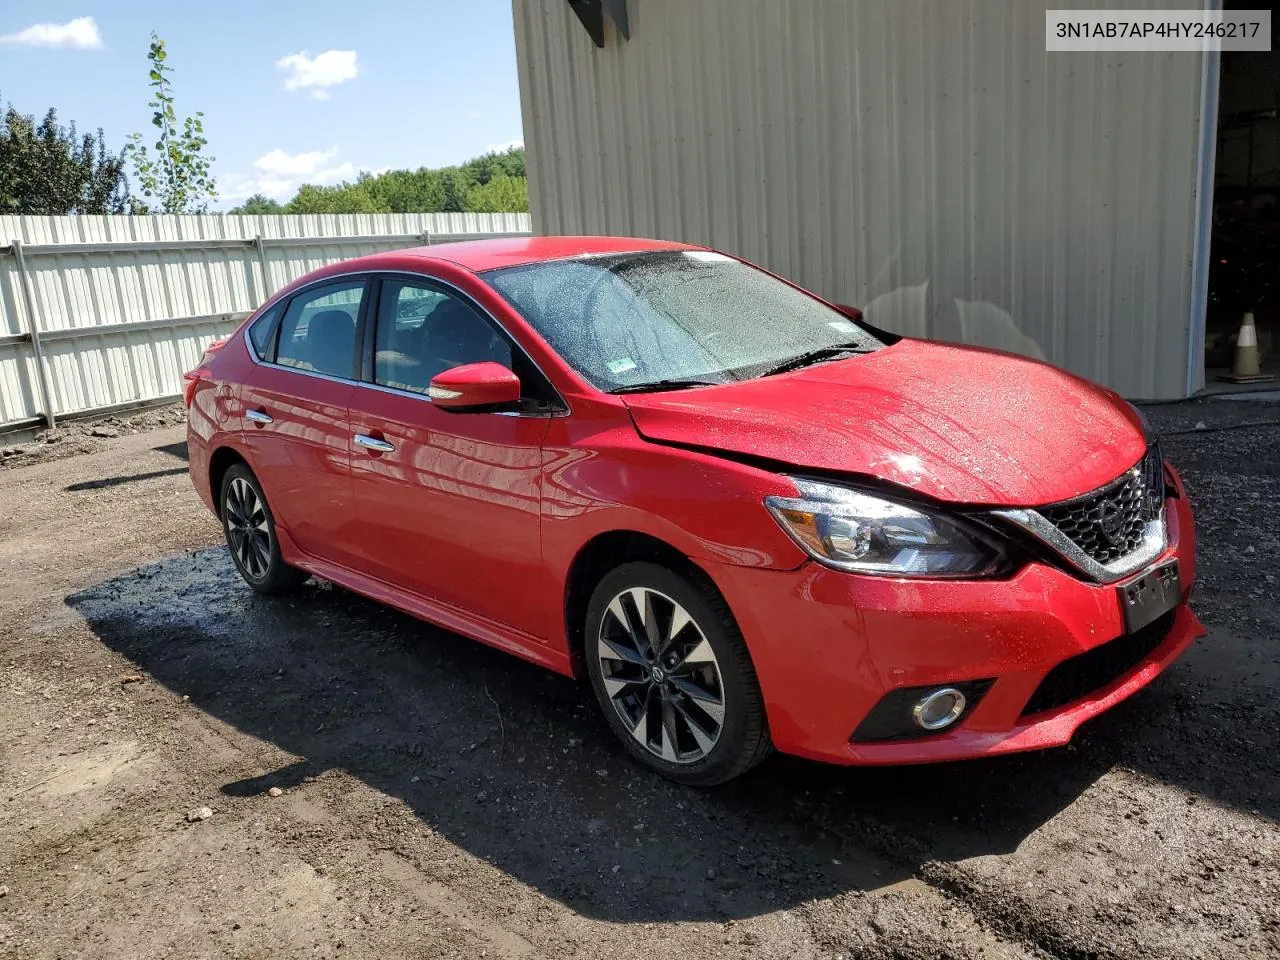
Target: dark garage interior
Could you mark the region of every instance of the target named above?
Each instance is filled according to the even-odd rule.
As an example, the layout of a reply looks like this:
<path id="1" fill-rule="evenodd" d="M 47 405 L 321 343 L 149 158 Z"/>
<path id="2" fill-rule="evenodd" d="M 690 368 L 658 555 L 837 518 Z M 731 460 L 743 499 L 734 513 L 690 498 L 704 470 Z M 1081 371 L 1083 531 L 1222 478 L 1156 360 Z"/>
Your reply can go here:
<path id="1" fill-rule="evenodd" d="M 1246 311 L 1254 314 L 1263 373 L 1278 373 L 1276 345 L 1280 335 L 1280 287 L 1276 273 L 1280 270 L 1280 152 L 1280 60 L 1275 52 L 1222 52 L 1220 64 L 1219 110 L 1205 345 L 1206 389 L 1215 390 L 1228 387 L 1220 378 L 1231 369 L 1237 332 Z"/>

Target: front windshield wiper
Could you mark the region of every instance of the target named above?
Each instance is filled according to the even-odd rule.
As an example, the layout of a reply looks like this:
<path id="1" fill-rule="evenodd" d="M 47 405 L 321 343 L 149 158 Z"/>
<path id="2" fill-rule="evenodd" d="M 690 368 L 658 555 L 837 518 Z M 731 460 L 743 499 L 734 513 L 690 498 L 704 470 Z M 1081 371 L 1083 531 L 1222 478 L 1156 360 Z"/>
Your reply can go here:
<path id="1" fill-rule="evenodd" d="M 649 392 L 673 391 L 692 387 L 721 385 L 727 381 L 715 381 L 700 379 L 661 379 L 655 381 L 625 385 L 607 391 L 612 394 L 623 394 Z"/>
<path id="2" fill-rule="evenodd" d="M 787 372 L 825 360 L 832 359 L 845 355 L 862 354 L 870 353 L 874 349 L 852 344 L 843 344 L 815 349 L 791 358 L 763 371 L 759 376 L 768 376 Z"/>

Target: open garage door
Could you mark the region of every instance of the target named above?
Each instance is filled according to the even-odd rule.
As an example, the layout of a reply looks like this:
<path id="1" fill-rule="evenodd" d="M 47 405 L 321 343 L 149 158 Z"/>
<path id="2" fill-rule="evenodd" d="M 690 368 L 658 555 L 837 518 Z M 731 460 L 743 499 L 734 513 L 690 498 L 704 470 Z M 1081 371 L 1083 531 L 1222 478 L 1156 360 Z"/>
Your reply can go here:
<path id="1" fill-rule="evenodd" d="M 1217 138 L 1205 323 L 1205 385 L 1207 392 L 1280 388 L 1280 110 L 1280 55 L 1274 50 L 1263 52 L 1227 51 L 1220 54 Z M 1238 346 L 1251 336 L 1240 328 L 1246 313 L 1254 317 L 1261 379 L 1234 376 Z"/>

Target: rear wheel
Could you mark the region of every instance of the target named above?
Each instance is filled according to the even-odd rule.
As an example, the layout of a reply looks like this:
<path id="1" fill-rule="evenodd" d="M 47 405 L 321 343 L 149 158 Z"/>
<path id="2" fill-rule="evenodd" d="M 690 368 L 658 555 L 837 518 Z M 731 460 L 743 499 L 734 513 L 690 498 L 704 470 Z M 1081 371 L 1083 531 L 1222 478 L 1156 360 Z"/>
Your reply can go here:
<path id="1" fill-rule="evenodd" d="M 586 662 L 592 688 L 609 724 L 631 754 L 647 766 L 676 781 L 693 785 L 713 785 L 737 777 L 769 754 L 770 744 L 762 699 L 747 648 L 725 601 L 709 584 L 698 584 L 654 563 L 638 562 L 622 565 L 605 576 L 592 595 L 586 617 Z"/>
<path id="2" fill-rule="evenodd" d="M 221 513 L 226 540 L 237 571 L 249 586 L 260 593 L 275 594 L 294 589 L 307 579 L 308 574 L 286 564 L 281 557 L 273 516 L 258 481 L 250 469 L 245 464 L 235 464 L 229 468 L 223 478 L 220 495 Z"/>

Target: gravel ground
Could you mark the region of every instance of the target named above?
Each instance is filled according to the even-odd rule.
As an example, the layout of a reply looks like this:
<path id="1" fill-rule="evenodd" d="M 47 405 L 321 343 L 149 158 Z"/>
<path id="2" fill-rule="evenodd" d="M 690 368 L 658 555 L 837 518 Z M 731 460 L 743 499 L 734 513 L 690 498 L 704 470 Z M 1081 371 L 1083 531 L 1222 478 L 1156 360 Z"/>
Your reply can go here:
<path id="1" fill-rule="evenodd" d="M 644 956 L 1093 958 L 1280 956 L 1280 663 L 1276 574 L 1280 553 L 1280 405 L 1204 401 L 1149 409 L 1198 506 L 1201 576 L 1195 606 L 1211 632 L 1153 686 L 1091 723 L 1062 751 L 896 771 L 834 769 L 777 756 L 729 787 L 700 793 L 665 783 L 630 764 L 576 684 L 320 583 L 287 600 L 259 599 L 240 584 L 183 472 L 181 428 L 93 439 L 84 455 L 50 462 L 35 455 L 0 480 L 0 957 L 640 957 Z"/>

